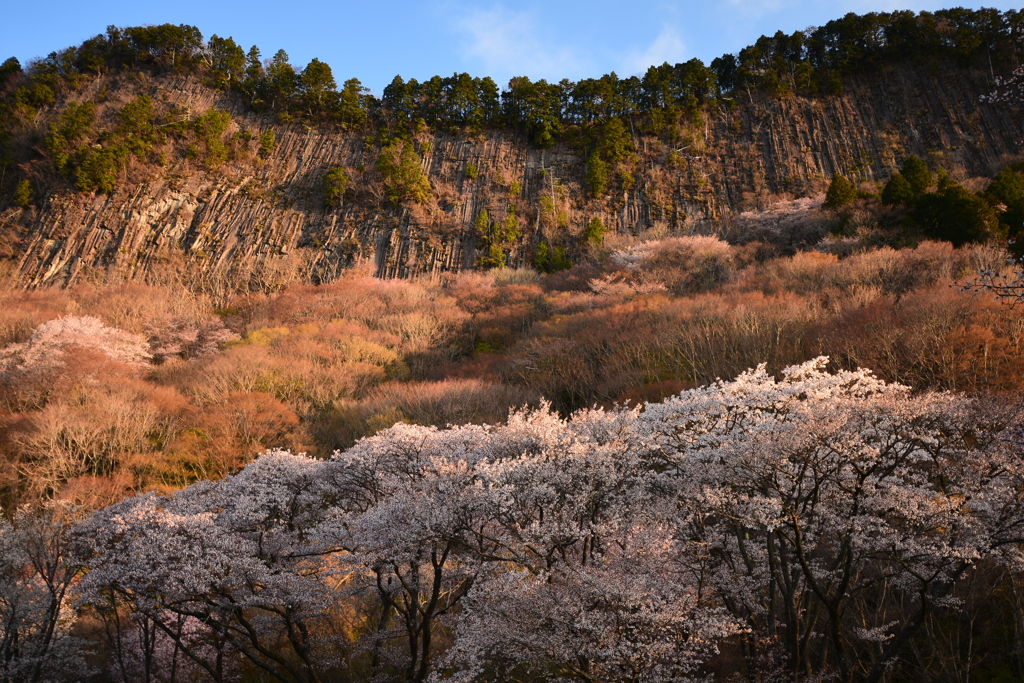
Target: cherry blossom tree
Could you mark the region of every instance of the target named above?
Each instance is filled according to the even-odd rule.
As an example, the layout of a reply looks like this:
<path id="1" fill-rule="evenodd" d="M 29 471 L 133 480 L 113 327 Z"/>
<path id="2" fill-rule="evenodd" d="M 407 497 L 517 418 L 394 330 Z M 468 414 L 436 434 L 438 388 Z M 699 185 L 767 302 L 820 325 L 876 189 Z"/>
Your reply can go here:
<path id="1" fill-rule="evenodd" d="M 879 681 L 931 612 L 949 605 L 954 587 L 977 562 L 1000 555 L 1021 541 L 1021 495 L 1024 473 L 1012 447 L 999 437 L 999 424 L 986 421 L 964 397 L 943 393 L 912 395 L 907 387 L 880 382 L 866 371 L 827 373 L 825 357 L 787 369 L 780 382 L 760 368 L 731 381 L 684 393 L 648 408 L 638 417 L 637 432 L 687 515 L 685 531 L 695 542 L 705 543 L 715 561 L 708 575 L 725 605 L 754 631 L 780 635 L 793 671 L 808 673 L 834 666 L 842 681 Z"/>
<path id="2" fill-rule="evenodd" d="M 496 442 L 490 458 L 476 463 L 484 522 L 472 530 L 483 565 L 467 602 L 447 664 L 457 669 L 456 680 L 511 676 L 515 671 L 541 681 L 548 678 L 613 681 L 680 681 L 716 650 L 718 640 L 738 630 L 735 620 L 704 598 L 700 584 L 701 550 L 679 539 L 673 523 L 675 505 L 658 496 L 656 478 L 637 455 L 631 429 L 638 412 L 587 410 L 565 420 L 545 409 L 513 414 L 505 427 L 495 429 Z"/>
<path id="3" fill-rule="evenodd" d="M 122 614 L 123 610 L 111 609 L 98 611 L 104 623 L 107 644 L 113 653 L 112 659 L 107 668 L 112 679 L 126 683 L 171 683 L 201 680 L 207 677 L 202 667 L 196 664 L 195 659 L 212 664 L 214 674 L 210 677 L 216 680 L 238 680 L 239 663 L 234 651 L 228 647 L 226 641 L 197 619 L 169 614 L 161 615 L 160 622 L 172 626 L 173 637 L 157 627 L 155 620 L 139 612 Z M 186 655 L 185 651 L 191 653 L 194 659 Z"/>
<path id="4" fill-rule="evenodd" d="M 986 268 L 980 269 L 974 279 L 962 283 L 960 291 L 971 291 L 992 293 L 996 299 L 1014 307 L 1024 301 L 1024 262 L 1017 258 L 1009 257 L 1008 263 L 1015 267 L 1012 275 Z M 993 90 L 979 99 L 983 102 L 996 104 L 1020 106 L 1024 103 L 1024 65 L 1018 67 L 1008 76 L 996 76 Z M 1024 46 L 1024 32 L 1017 28 L 1017 48 Z"/>
<path id="5" fill-rule="evenodd" d="M 1008 263 L 1015 267 L 1012 275 L 990 269 L 982 269 L 977 272 L 977 277 L 959 284 L 962 292 L 982 292 L 992 294 L 996 300 L 1008 304 L 1012 309 L 1024 301 L 1024 263 L 1020 263 L 1017 259 L 1010 257 Z"/>
<path id="6" fill-rule="evenodd" d="M 92 316 L 66 316 L 51 320 L 38 326 L 26 342 L 12 345 L 0 350 L 0 374 L 23 374 L 31 371 L 58 366 L 63 362 L 64 352 L 71 347 L 75 347 L 101 353 L 113 361 L 130 365 L 144 365 L 149 362 L 151 355 L 146 340 L 141 337 L 119 329 L 106 326 L 100 319 Z"/>
<path id="7" fill-rule="evenodd" d="M 76 554 L 72 551 L 71 530 L 78 520 L 75 509 L 53 502 L 42 510 L 20 509 L 10 520 L 0 516 L 0 680 L 4 683 L 30 683 L 73 680 L 90 671 L 85 662 L 86 643 L 70 633 L 77 618 L 71 604 L 71 590 L 80 568 Z"/>
<path id="8" fill-rule="evenodd" d="M 173 641 L 177 649 L 216 682 L 225 680 L 224 670 L 216 663 L 224 647 L 210 647 L 211 638 L 198 638 L 182 629 L 182 624 L 197 622 L 234 651 L 278 681 L 321 682 L 324 663 L 316 629 L 327 616 L 335 598 L 327 580 L 328 568 L 322 559 L 328 551 L 307 540 L 307 533 L 318 518 L 321 502 L 311 495 L 319 461 L 284 453 L 268 453 L 238 474 L 217 482 L 198 484 L 165 499 L 152 494 L 132 498 L 99 512 L 79 532 L 89 558 L 88 573 L 81 583 L 82 602 L 112 614 L 124 607 L 149 620 L 151 626 Z"/>
<path id="9" fill-rule="evenodd" d="M 957 606 L 957 586 L 986 563 L 1020 572 L 1024 489 L 1016 416 L 949 393 L 920 393 L 880 381 L 864 370 L 829 373 L 823 357 L 771 376 L 762 368 L 637 409 L 585 410 L 563 419 L 548 407 L 514 412 L 505 425 L 438 428 L 398 424 L 325 461 L 270 451 L 235 475 L 165 496 L 142 495 L 96 513 L 78 532 L 87 571 L 79 588 L 83 602 L 124 632 L 122 671 L 160 671 L 155 662 L 178 660 L 220 682 L 243 661 L 279 681 L 323 681 L 342 674 L 381 680 L 494 680 L 669 681 L 701 678 L 723 642 L 743 653 L 751 677 L 765 675 L 761 661 L 785 662 L 789 677 L 831 676 L 845 682 L 882 680 L 921 629 Z"/>
<path id="10" fill-rule="evenodd" d="M 1024 65 L 1018 67 L 1008 76 L 995 77 L 994 87 L 992 91 L 980 98 L 982 102 L 1010 104 L 1020 105 L 1024 101 Z M 1016 40 L 1019 49 L 1024 43 L 1024 32 L 1016 28 L 1017 35 Z"/>
<path id="11" fill-rule="evenodd" d="M 334 502 L 332 514 L 319 531 L 326 545 L 342 547 L 346 553 L 338 558 L 348 568 L 354 589 L 375 592 L 381 610 L 374 634 L 367 639 L 372 652 L 371 667 L 378 674 L 385 663 L 403 672 L 403 681 L 424 681 L 431 670 L 435 633 L 441 621 L 450 616 L 476 580 L 481 560 L 473 530 L 487 524 L 486 511 L 479 489 L 474 465 L 489 458 L 498 438 L 495 429 L 475 425 L 444 430 L 406 425 L 398 425 L 333 457 L 324 476 L 326 498 Z M 400 649 L 388 646 L 401 641 Z"/>
<path id="12" fill-rule="evenodd" d="M 149 363 L 151 357 L 148 345 L 142 337 L 119 329 L 106 326 L 100 319 L 90 316 L 67 316 L 48 321 L 36 327 L 28 340 L 0 349 L 0 400 L 13 410 L 40 409 L 55 395 L 72 383 L 98 384 L 102 375 L 115 368 L 121 373 L 135 374 Z"/>
<path id="13" fill-rule="evenodd" d="M 684 549 L 674 548 L 668 538 L 645 529 L 633 543 L 615 544 L 618 552 L 600 552 L 585 565 L 560 564 L 554 571 L 537 574 L 522 569 L 495 568 L 492 575 L 467 597 L 466 614 L 460 622 L 454 648 L 446 660 L 458 669 L 452 680 L 467 681 L 492 678 L 511 679 L 516 672 L 534 680 L 633 681 L 686 681 L 710 655 L 716 654 L 719 641 L 741 630 L 735 620 L 706 600 L 694 575 Z"/>
<path id="14" fill-rule="evenodd" d="M 148 326 L 148 339 L 153 359 L 159 363 L 173 357 L 189 360 L 217 352 L 223 344 L 240 339 L 238 335 L 225 327 L 222 320 L 216 317 L 201 321 L 197 321 L 187 317 L 165 315 L 151 322 Z"/>

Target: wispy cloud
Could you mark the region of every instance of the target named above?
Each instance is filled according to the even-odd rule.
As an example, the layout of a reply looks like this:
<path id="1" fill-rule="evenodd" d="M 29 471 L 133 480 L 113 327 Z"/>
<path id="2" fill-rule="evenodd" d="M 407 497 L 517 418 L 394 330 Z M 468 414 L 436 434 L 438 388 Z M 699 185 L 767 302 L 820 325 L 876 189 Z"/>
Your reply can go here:
<path id="1" fill-rule="evenodd" d="M 626 56 L 624 72 L 628 74 L 643 74 L 651 65 L 659 65 L 665 62 L 672 64 L 682 61 L 686 54 L 686 47 L 677 30 L 672 26 L 664 25 L 660 33 L 647 48 L 641 51 L 637 50 L 632 51 Z"/>
<path id="2" fill-rule="evenodd" d="M 535 11 L 512 11 L 501 5 L 495 5 L 488 9 L 465 8 L 456 11 L 462 16 L 454 22 L 455 30 L 462 38 L 462 52 L 464 57 L 475 61 L 500 82 L 513 76 L 522 75 L 538 78 L 558 79 L 585 71 L 588 61 L 572 49 L 559 45 L 559 41 L 546 29 L 541 17 Z"/>

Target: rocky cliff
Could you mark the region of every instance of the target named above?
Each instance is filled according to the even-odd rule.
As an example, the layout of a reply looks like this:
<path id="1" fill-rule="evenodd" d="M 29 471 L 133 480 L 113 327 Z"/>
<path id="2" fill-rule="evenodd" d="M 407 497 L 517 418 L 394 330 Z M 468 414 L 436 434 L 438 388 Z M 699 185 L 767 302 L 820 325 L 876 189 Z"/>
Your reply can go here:
<path id="1" fill-rule="evenodd" d="M 276 131 L 276 147 L 265 157 L 246 153 L 213 170 L 181 154 L 160 166 L 128 168 L 113 194 L 91 194 L 59 188 L 37 199 L 33 208 L 8 208 L 0 217 L 5 269 L 20 285 L 33 287 L 112 279 L 181 280 L 216 291 L 238 282 L 269 290 L 289 280 L 330 281 L 359 258 L 372 259 L 380 276 L 402 276 L 472 268 L 477 260 L 479 234 L 473 223 L 482 208 L 500 219 L 512 205 L 521 233 L 509 256 L 513 264 L 530 263 L 539 238 L 567 245 L 572 256 L 581 257 L 585 222 L 599 216 L 608 229 L 621 233 L 698 231 L 736 211 L 761 209 L 776 199 L 819 195 L 835 172 L 863 181 L 885 179 L 906 154 L 917 154 L 959 178 L 990 176 L 1016 155 L 1023 131 L 1019 115 L 1007 108 L 978 102 L 991 83 L 989 73 L 934 65 L 905 65 L 847 80 L 843 96 L 771 98 L 743 92 L 732 105 L 714 104 L 657 137 L 633 128 L 634 156 L 617 171 L 606 196 L 596 200 L 585 193 L 585 157 L 570 143 L 541 150 L 508 131 L 466 133 L 425 131 L 417 136 L 417 150 L 433 191 L 428 203 L 395 205 L 387 201 L 375 163 L 380 147 L 372 131 L 346 132 L 325 126 L 283 125 L 245 111 L 238 101 L 186 76 L 153 78 L 141 73 L 97 77 L 73 95 L 77 99 L 145 94 L 164 104 L 199 112 L 215 106 L 232 113 L 231 130 Z M 332 166 L 346 169 L 352 180 L 343 200 L 335 206 L 324 205 L 323 176 Z M 51 113 L 42 112 L 40 132 Z"/>

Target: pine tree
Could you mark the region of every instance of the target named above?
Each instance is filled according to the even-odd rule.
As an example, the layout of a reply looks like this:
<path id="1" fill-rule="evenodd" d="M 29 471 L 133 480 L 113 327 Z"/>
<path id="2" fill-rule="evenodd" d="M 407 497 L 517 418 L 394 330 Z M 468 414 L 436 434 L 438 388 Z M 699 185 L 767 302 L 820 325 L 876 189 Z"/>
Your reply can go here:
<path id="1" fill-rule="evenodd" d="M 395 140 L 382 150 L 378 158 L 376 166 L 384 182 L 387 199 L 396 206 L 407 199 L 418 203 L 425 203 L 430 199 L 431 187 L 429 180 L 420 167 L 420 159 L 410 142 Z"/>
<path id="2" fill-rule="evenodd" d="M 603 242 L 603 238 L 607 230 L 603 223 L 599 217 L 594 217 L 586 224 L 585 235 L 587 242 L 594 246 L 598 246 Z"/>
<path id="3" fill-rule="evenodd" d="M 587 184 L 593 197 L 598 198 L 604 195 L 607 186 L 608 166 L 601 158 L 597 152 L 593 152 L 587 161 L 586 178 Z"/>
<path id="4" fill-rule="evenodd" d="M 31 184 L 28 179 L 23 179 L 17 185 L 14 196 L 14 203 L 21 207 L 26 208 L 32 203 L 33 195 Z"/>
<path id="5" fill-rule="evenodd" d="M 892 206 L 902 204 L 909 204 L 913 202 L 916 196 L 912 186 L 901 173 L 895 173 L 887 182 L 884 187 L 881 194 L 881 200 L 883 204 Z"/>
<path id="6" fill-rule="evenodd" d="M 487 235 L 490 222 L 488 209 L 482 209 L 474 222 L 474 226 L 478 236 L 482 237 Z"/>
<path id="7" fill-rule="evenodd" d="M 335 207 L 339 206 L 349 183 L 350 179 L 342 167 L 333 167 L 325 175 L 324 181 L 325 185 L 324 196 L 325 205 L 329 207 Z"/>
<path id="8" fill-rule="evenodd" d="M 919 196 L 925 192 L 929 187 L 935 184 L 935 176 L 929 169 L 926 163 L 918 157 L 910 154 L 904 161 L 900 172 L 909 184 L 915 195 Z"/>
<path id="9" fill-rule="evenodd" d="M 348 128 L 360 125 L 367 117 L 367 101 L 370 97 L 368 89 L 362 86 L 361 82 L 356 78 L 351 78 L 344 82 L 340 95 L 339 116 L 344 128 Z"/>
<path id="10" fill-rule="evenodd" d="M 837 209 L 852 203 L 857 199 L 857 192 L 854 186 L 842 175 L 836 174 L 833 178 L 826 194 L 826 198 L 823 207 L 831 209 Z"/>
<path id="11" fill-rule="evenodd" d="M 224 39 L 215 34 L 209 39 L 207 47 L 207 57 L 213 82 L 217 88 L 227 89 L 242 79 L 246 65 L 246 56 L 242 48 L 235 43 L 231 37 Z"/>
<path id="12" fill-rule="evenodd" d="M 302 92 L 302 98 L 304 107 L 311 117 L 317 118 L 322 116 L 330 110 L 337 103 L 338 97 L 335 80 L 330 66 L 315 57 L 300 74 L 299 81 Z"/>

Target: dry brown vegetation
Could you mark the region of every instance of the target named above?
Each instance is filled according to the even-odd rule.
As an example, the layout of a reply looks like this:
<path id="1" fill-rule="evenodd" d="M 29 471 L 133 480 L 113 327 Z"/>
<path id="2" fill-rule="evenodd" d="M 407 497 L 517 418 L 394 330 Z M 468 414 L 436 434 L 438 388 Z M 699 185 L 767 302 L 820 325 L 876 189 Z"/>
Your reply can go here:
<path id="1" fill-rule="evenodd" d="M 1016 394 L 1024 385 L 1020 361 L 1024 318 L 986 296 L 961 292 L 952 282 L 983 268 L 999 268 L 1006 256 L 996 248 L 925 242 L 912 249 L 879 248 L 843 257 L 815 251 L 768 259 L 756 243 L 738 247 L 707 237 L 676 237 L 637 245 L 611 254 L 601 273 L 591 265 L 544 277 L 530 270 L 470 272 L 429 280 L 379 280 L 358 271 L 330 285 L 293 285 L 273 294 L 244 296 L 217 310 L 207 295 L 134 284 L 31 291 L 8 289 L 0 293 L 0 355 L 27 343 L 41 324 L 63 317 L 92 316 L 148 346 L 153 361 L 143 366 L 113 360 L 109 351 L 82 341 L 65 347 L 45 364 L 0 367 L 0 465 L 5 505 L 36 496 L 59 496 L 91 505 L 101 505 L 136 490 L 176 488 L 233 471 L 266 448 L 279 447 L 324 455 L 399 421 L 436 425 L 502 421 L 511 407 L 547 400 L 564 413 L 596 403 L 652 400 L 766 363 L 771 371 L 826 353 L 841 367 L 869 366 L 881 377 L 911 385 L 980 393 Z"/>

